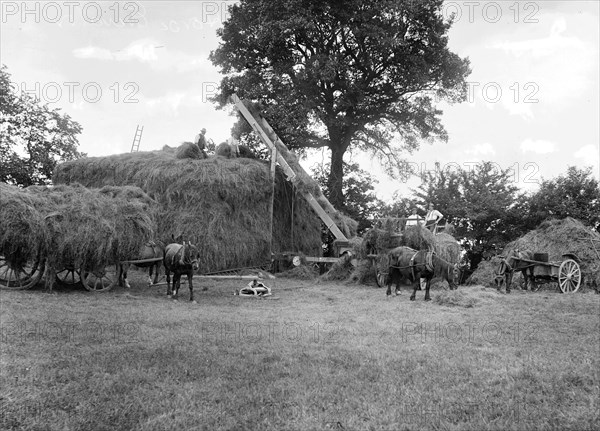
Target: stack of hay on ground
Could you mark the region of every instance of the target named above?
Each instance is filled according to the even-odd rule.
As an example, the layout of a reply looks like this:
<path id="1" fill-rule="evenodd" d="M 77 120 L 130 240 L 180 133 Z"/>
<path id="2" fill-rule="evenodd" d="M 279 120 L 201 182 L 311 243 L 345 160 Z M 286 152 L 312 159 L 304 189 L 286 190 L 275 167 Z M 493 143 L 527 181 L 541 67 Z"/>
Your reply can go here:
<path id="1" fill-rule="evenodd" d="M 526 250 L 535 253 L 547 253 L 550 262 L 560 262 L 565 259 L 562 255 L 566 253 L 575 253 L 581 260 L 581 269 L 586 283 L 592 283 L 600 284 L 600 261 L 591 244 L 590 238 L 600 240 L 600 235 L 590 227 L 586 226 L 578 220 L 568 217 L 561 220 L 554 219 L 543 222 L 534 230 L 507 245 L 501 254 L 505 255 L 513 249 Z M 492 263 L 478 267 L 470 278 L 470 282 L 485 280 L 489 277 L 489 267 L 494 265 Z M 596 248 L 600 253 L 600 243 L 596 241 Z M 491 278 L 493 283 L 493 272 Z M 497 265 L 493 270 L 497 270 Z"/>
<path id="2" fill-rule="evenodd" d="M 245 158 L 228 159 L 215 156 L 204 159 L 177 159 L 170 148 L 163 151 L 129 153 L 104 157 L 85 158 L 64 163 L 57 167 L 54 177 L 54 182 L 66 184 L 77 182 L 89 187 L 101 187 L 107 185 L 137 185 L 160 204 L 157 239 L 171 243 L 171 235 L 181 235 L 197 244 L 201 255 L 201 272 L 206 272 L 260 265 L 270 261 L 271 218 L 270 211 L 272 184 L 269 162 Z M 321 222 L 306 202 L 278 170 L 276 175 L 273 217 L 273 252 L 292 250 L 314 256 L 321 255 Z"/>
<path id="3" fill-rule="evenodd" d="M 106 187 L 102 189 L 88 189 L 80 185 L 48 187 L 34 186 L 23 189 L 2 184 L 0 198 L 0 252 L 11 260 L 15 253 L 26 260 L 45 258 L 48 270 L 52 273 L 68 267 L 90 271 L 128 259 L 137 259 L 144 244 L 155 237 L 156 203 L 137 187 Z M 53 283 L 53 276 L 46 283 Z"/>

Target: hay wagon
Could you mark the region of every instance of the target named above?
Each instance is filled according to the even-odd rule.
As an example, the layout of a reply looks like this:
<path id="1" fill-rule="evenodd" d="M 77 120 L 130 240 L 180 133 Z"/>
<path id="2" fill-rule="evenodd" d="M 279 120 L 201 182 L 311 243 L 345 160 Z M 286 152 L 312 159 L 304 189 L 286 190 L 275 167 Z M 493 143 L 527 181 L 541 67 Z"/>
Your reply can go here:
<path id="1" fill-rule="evenodd" d="M 578 291 L 582 281 L 582 274 L 580 265 L 581 261 L 577 255 L 573 253 L 566 253 L 562 255 L 563 261 L 556 261 L 548 262 L 548 253 L 535 253 L 533 259 L 519 258 L 513 258 L 520 268 L 525 268 L 533 271 L 533 279 L 531 279 L 531 289 L 535 291 L 539 290 L 542 284 L 553 282 L 557 282 L 559 288 L 562 293 L 573 293 Z"/>
<path id="2" fill-rule="evenodd" d="M 40 281 L 44 273 L 45 260 L 42 256 L 32 260 L 22 259 L 16 256 L 7 257 L 0 255 L 0 289 L 13 290 L 23 290 L 32 288 Z M 118 284 L 119 273 L 118 263 L 104 267 L 91 270 L 87 269 L 77 268 L 73 265 L 67 265 L 55 273 L 56 281 L 63 285 L 73 285 L 79 282 L 89 291 L 98 292 L 108 291 Z M 136 265 L 156 263 L 162 261 L 162 256 L 157 258 L 121 261 L 119 264 L 131 264 Z"/>

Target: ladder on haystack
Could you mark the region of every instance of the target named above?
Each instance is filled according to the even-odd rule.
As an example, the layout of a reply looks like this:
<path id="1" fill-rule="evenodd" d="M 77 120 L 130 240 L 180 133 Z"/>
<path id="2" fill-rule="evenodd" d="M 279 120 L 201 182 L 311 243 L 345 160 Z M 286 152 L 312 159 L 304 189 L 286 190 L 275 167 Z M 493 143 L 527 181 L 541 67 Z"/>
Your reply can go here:
<path id="1" fill-rule="evenodd" d="M 131 152 L 135 152 L 139 151 L 139 148 L 141 140 L 143 130 L 143 126 L 137 125 L 136 131 L 133 140 L 131 150 Z"/>
<path id="2" fill-rule="evenodd" d="M 301 170 L 297 173 L 292 167 L 285 157 L 285 153 L 277 149 L 277 144 L 289 152 L 285 145 L 272 128 L 264 117 L 258 112 L 252 113 L 241 99 L 235 93 L 231 95 L 231 99 L 241 113 L 248 122 L 259 137 L 267 146 L 276 157 L 276 161 L 281 167 L 287 179 L 292 182 L 296 179 L 297 175 L 303 175 L 308 176 L 305 170 L 298 164 L 294 165 L 296 170 Z M 348 240 L 322 206 L 319 200 L 329 207 L 334 208 L 323 194 L 319 191 L 318 199 L 309 191 L 299 191 L 334 236 L 339 246 L 344 247 L 348 246 Z"/>

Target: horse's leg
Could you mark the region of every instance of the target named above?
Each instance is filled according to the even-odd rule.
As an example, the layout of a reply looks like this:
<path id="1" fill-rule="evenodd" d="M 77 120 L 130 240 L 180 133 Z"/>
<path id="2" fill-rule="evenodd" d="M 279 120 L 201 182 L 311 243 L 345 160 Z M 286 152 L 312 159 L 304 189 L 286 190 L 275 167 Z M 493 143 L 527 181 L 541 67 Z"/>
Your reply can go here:
<path id="1" fill-rule="evenodd" d="M 118 263 L 119 269 L 119 286 L 123 286 L 127 288 L 131 287 L 128 281 L 127 276 L 128 272 L 129 264 L 124 264 Z"/>
<path id="2" fill-rule="evenodd" d="M 176 271 L 173 276 L 173 288 L 172 299 L 176 300 L 178 295 L 178 292 L 180 287 L 181 273 L 180 273 Z"/>
<path id="3" fill-rule="evenodd" d="M 413 283 L 413 292 L 409 299 L 412 301 L 414 301 L 416 297 L 416 293 L 420 286 L 420 279 L 418 276 L 415 281 Z"/>
<path id="4" fill-rule="evenodd" d="M 161 263 L 159 262 L 155 263 L 157 264 L 151 266 L 151 270 L 150 270 L 151 272 L 153 267 L 155 269 L 155 273 L 153 281 L 153 284 L 157 284 L 159 280 L 159 273 L 161 265 Z M 153 273 L 150 273 L 150 277 L 152 274 Z"/>
<path id="5" fill-rule="evenodd" d="M 400 274 L 397 278 L 396 276 L 395 284 L 396 286 L 395 291 L 395 295 L 397 296 L 401 294 L 400 288 L 400 284 L 402 276 L 401 278 Z"/>
<path id="6" fill-rule="evenodd" d="M 192 282 L 193 276 L 193 270 L 190 270 L 187 274 L 188 281 L 190 294 L 190 301 L 194 301 L 193 292 L 193 286 Z"/>
<path id="7" fill-rule="evenodd" d="M 386 296 L 388 296 L 388 298 L 391 294 L 392 274 L 394 273 L 390 272 L 389 272 L 386 277 L 386 283 L 387 287 Z"/>
<path id="8" fill-rule="evenodd" d="M 171 296 L 172 295 L 171 284 L 170 270 L 165 266 L 165 271 L 167 286 L 167 296 Z"/>
<path id="9" fill-rule="evenodd" d="M 424 300 L 426 301 L 430 301 L 431 300 L 430 295 L 430 288 L 432 276 L 426 278 L 426 291 Z"/>
<path id="10" fill-rule="evenodd" d="M 507 270 L 505 277 L 506 293 L 510 293 L 512 280 L 513 276 L 513 271 L 509 271 Z"/>

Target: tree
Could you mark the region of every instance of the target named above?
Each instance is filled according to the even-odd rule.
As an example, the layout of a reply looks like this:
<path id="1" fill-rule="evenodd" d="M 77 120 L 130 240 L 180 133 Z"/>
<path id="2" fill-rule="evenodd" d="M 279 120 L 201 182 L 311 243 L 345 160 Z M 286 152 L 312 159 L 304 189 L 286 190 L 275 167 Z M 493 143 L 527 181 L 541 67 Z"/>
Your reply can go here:
<path id="1" fill-rule="evenodd" d="M 548 218 L 559 218 L 572 217 L 580 220 L 596 228 L 600 227 L 600 191 L 599 182 L 593 176 L 591 167 L 580 169 L 574 166 L 570 166 L 565 174 L 549 180 L 543 180 L 538 191 L 529 197 L 527 209 L 527 225 L 531 230 Z"/>
<path id="2" fill-rule="evenodd" d="M 209 55 L 224 75 L 216 101 L 223 107 L 234 90 L 243 98 L 260 102 L 262 109 L 281 138 L 292 148 L 329 148 L 331 155 L 328 183 L 332 205 L 342 208 L 344 201 L 343 189 L 344 155 L 351 147 L 369 151 L 379 158 L 390 175 L 406 172 L 406 163 L 401 156 L 403 152 L 417 149 L 421 140 L 447 140 L 447 134 L 440 120 L 441 111 L 434 106 L 434 97 L 453 103 L 465 100 L 467 92 L 465 79 L 470 72 L 468 59 L 462 59 L 448 49 L 447 35 L 453 19 L 445 20 L 441 12 L 443 0 L 416 1 L 412 0 L 290 0 L 279 2 L 268 0 L 243 0 L 230 8 L 230 17 L 217 32 L 223 43 Z"/>
<path id="3" fill-rule="evenodd" d="M 343 191 L 346 197 L 345 206 L 340 209 L 350 217 L 358 222 L 358 235 L 361 235 L 364 231 L 372 226 L 372 221 L 374 217 L 379 211 L 384 203 L 376 196 L 374 185 L 378 182 L 368 174 L 369 173 L 361 169 L 358 164 L 354 163 L 350 164 L 345 164 L 344 168 L 347 173 L 343 180 Z M 329 196 L 327 177 L 329 166 L 318 164 L 312 168 L 314 178 L 321 186 L 325 195 Z"/>
<path id="4" fill-rule="evenodd" d="M 78 142 L 76 136 L 82 130 L 81 126 L 66 114 L 61 114 L 59 109 L 50 109 L 24 92 L 18 96 L 10 81 L 10 76 L 5 65 L 0 68 L 0 181 L 17 185 L 24 186 L 49 183 L 56 165 L 60 161 L 72 160 L 85 155 L 77 151 Z"/>
<path id="5" fill-rule="evenodd" d="M 515 227 L 519 220 L 516 214 L 519 207 L 515 206 L 518 188 L 513 184 L 509 170 L 501 171 L 491 162 L 482 162 L 472 169 L 464 170 L 459 167 L 454 170 L 427 172 L 423 174 L 421 187 L 413 191 L 419 205 L 426 207 L 428 203 L 433 203 L 438 210 L 443 213 L 446 219 L 456 227 L 456 236 L 463 241 L 472 270 L 486 256 L 494 253 L 508 242 L 516 238 L 520 231 Z"/>

